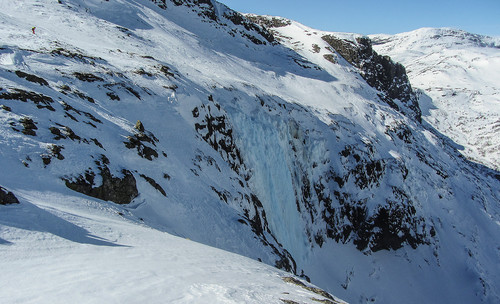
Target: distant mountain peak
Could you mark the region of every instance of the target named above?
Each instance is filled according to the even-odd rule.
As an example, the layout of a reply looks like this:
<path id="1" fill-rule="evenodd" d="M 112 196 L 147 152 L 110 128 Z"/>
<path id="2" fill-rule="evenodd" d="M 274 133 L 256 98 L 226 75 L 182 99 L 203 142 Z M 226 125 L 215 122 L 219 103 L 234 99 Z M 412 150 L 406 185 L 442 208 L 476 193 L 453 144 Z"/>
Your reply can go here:
<path id="1" fill-rule="evenodd" d="M 395 39 L 399 41 L 399 43 L 409 43 L 418 41 L 418 43 L 427 45 L 430 47 L 435 47 L 441 45 L 448 47 L 479 47 L 500 48 L 500 38 L 491 37 L 467 32 L 463 30 L 451 28 L 422 28 L 413 31 L 394 35 L 387 35 L 383 34 L 379 35 L 369 35 L 374 40 L 374 44 L 380 44 L 389 42 Z"/>
<path id="2" fill-rule="evenodd" d="M 500 156 L 498 148 L 500 143 L 496 138 L 497 125 L 500 118 L 500 90 L 494 79 L 500 76 L 498 72 L 500 65 L 500 39 L 476 34 L 472 34 L 465 31 L 447 28 L 424 28 L 415 31 L 393 35 L 375 35 L 369 36 L 374 42 L 374 48 L 380 53 L 389 55 L 406 66 L 409 71 L 409 77 L 413 86 L 421 90 L 421 99 L 420 103 L 423 108 L 425 117 L 432 125 L 462 146 L 461 150 L 467 157 L 484 164 L 496 170 L 500 169 Z"/>

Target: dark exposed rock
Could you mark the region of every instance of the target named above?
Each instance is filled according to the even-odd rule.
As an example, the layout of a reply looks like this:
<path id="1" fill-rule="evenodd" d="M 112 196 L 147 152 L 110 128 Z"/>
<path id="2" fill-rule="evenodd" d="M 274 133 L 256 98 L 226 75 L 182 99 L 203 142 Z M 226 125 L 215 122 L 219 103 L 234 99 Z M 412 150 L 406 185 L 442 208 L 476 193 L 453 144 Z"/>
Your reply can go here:
<path id="1" fill-rule="evenodd" d="M 100 77 L 90 73 L 86 73 L 74 72 L 73 75 L 78 79 L 82 81 L 89 82 L 102 81 L 100 82 L 104 81 L 104 79 Z"/>
<path id="2" fill-rule="evenodd" d="M 19 204 L 19 201 L 15 195 L 11 192 L 4 188 L 0 186 L 0 205 L 6 205 L 15 204 Z"/>
<path id="3" fill-rule="evenodd" d="M 321 70 L 321 67 L 318 66 L 314 64 L 309 61 L 298 58 L 293 58 L 294 62 L 301 67 L 305 69 L 310 69 L 314 68 L 316 70 Z"/>
<path id="4" fill-rule="evenodd" d="M 139 132 L 131 136 L 127 136 L 128 141 L 124 142 L 125 146 L 129 149 L 136 149 L 138 154 L 138 155 L 151 161 L 159 156 L 158 152 L 154 149 L 144 144 L 146 142 L 152 144 L 154 147 L 158 141 L 158 140 L 153 133 L 146 131 L 142 123 L 143 122 L 138 121 L 135 126 L 135 127 Z M 138 130 L 142 129 L 143 131 Z"/>
<path id="5" fill-rule="evenodd" d="M 92 103 L 95 103 L 95 100 L 91 97 L 88 96 L 81 92 L 77 90 L 75 90 L 74 93 L 75 95 L 84 100 L 86 100 Z"/>
<path id="6" fill-rule="evenodd" d="M 43 154 L 42 153 L 41 158 L 45 168 L 47 166 L 52 162 L 52 158 L 56 158 L 60 160 L 64 160 L 66 158 L 61 154 L 61 150 L 65 148 L 63 146 L 51 144 L 47 148 L 50 153 L 51 154 Z"/>
<path id="7" fill-rule="evenodd" d="M 269 244 L 273 250 L 275 255 L 279 257 L 276 261 L 275 263 L 275 267 L 279 269 L 285 270 L 285 271 L 296 274 L 297 268 L 296 263 L 292 256 L 286 249 L 282 249 L 281 253 L 274 245 Z"/>
<path id="8" fill-rule="evenodd" d="M 120 26 L 116 26 L 117 29 L 121 32 L 125 34 L 129 37 L 133 35 L 132 34 L 131 31 L 127 28 Z"/>
<path id="9" fill-rule="evenodd" d="M 429 158 L 429 154 L 425 153 L 425 149 L 423 152 L 418 151 L 416 152 L 417 156 L 418 159 L 434 170 L 435 170 L 436 174 L 440 176 L 444 179 L 448 178 L 449 177 L 445 169 L 443 169 L 442 165 L 438 163 L 430 157 Z"/>
<path id="10" fill-rule="evenodd" d="M 374 160 L 376 161 L 365 162 L 358 164 L 354 170 L 350 173 L 355 177 L 355 182 L 359 189 L 363 189 L 372 186 L 380 186 L 379 180 L 385 173 L 384 167 L 384 162 L 381 160 Z"/>
<path id="11" fill-rule="evenodd" d="M 41 154 L 42 161 L 44 165 L 44 167 L 45 167 L 51 163 L 51 157 L 49 155 L 43 154 L 42 156 Z"/>
<path id="12" fill-rule="evenodd" d="M 76 134 L 72 129 L 66 126 L 64 126 L 62 131 L 64 135 L 68 138 L 69 138 L 74 141 L 76 140 L 79 141 L 81 140 L 81 137 Z"/>
<path id="13" fill-rule="evenodd" d="M 62 149 L 64 149 L 64 147 L 59 145 L 52 144 L 47 146 L 47 149 L 50 153 L 50 155 L 44 154 L 41 155 L 42 160 L 45 166 L 49 165 L 51 163 L 51 159 L 54 157 L 60 160 L 64 160 L 65 158 L 61 153 Z"/>
<path id="14" fill-rule="evenodd" d="M 143 143 L 143 137 L 136 135 L 132 136 L 127 136 L 128 141 L 124 143 L 127 148 L 132 149 L 137 149 L 137 153 L 142 157 L 147 159 L 151 161 L 154 159 L 152 158 L 158 158 L 158 152 L 154 149 L 144 144 Z"/>
<path id="15" fill-rule="evenodd" d="M 274 36 L 266 29 L 259 26 L 253 20 L 246 17 L 239 13 L 234 11 L 224 13 L 224 17 L 226 18 L 236 25 L 241 25 L 249 32 L 255 32 L 262 37 L 269 43 L 273 43 L 275 40 Z M 259 39 L 258 38 L 247 33 L 241 33 L 256 44 L 266 44 L 266 42 Z"/>
<path id="16" fill-rule="evenodd" d="M 65 102 L 62 102 L 61 104 L 64 110 L 68 112 L 68 111 L 72 111 L 78 114 L 80 114 L 80 111 L 77 110 L 73 107 Z"/>
<path id="17" fill-rule="evenodd" d="M 52 134 L 55 135 L 54 139 L 56 140 L 65 139 L 66 137 L 66 135 L 62 133 L 60 129 L 55 127 L 50 127 L 49 129 Z"/>
<path id="18" fill-rule="evenodd" d="M 140 94 L 135 90 L 132 88 L 128 86 L 125 86 L 125 89 L 130 93 L 136 97 L 136 98 L 140 100 L 141 98 Z"/>
<path id="19" fill-rule="evenodd" d="M 124 168 L 121 172 L 123 177 L 117 177 L 112 175 L 108 167 L 105 165 L 102 159 L 98 167 L 100 175 L 102 179 L 102 185 L 96 186 L 94 181 L 96 174 L 90 169 L 75 178 L 63 178 L 67 187 L 73 190 L 96 198 L 113 202 L 119 204 L 129 204 L 134 198 L 138 196 L 138 191 L 136 185 L 136 181 L 132 173 Z"/>
<path id="20" fill-rule="evenodd" d="M 30 100 L 36 104 L 39 109 L 45 108 L 51 111 L 55 111 L 51 104 L 54 102 L 52 98 L 48 96 L 41 94 L 20 89 L 11 89 L 10 92 L 0 94 L 0 99 L 15 100 L 19 100 L 25 102 Z"/>
<path id="21" fill-rule="evenodd" d="M 110 162 L 107 156 L 102 154 L 101 153 L 101 157 L 100 161 L 96 161 L 96 163 L 99 167 L 101 164 L 108 165 L 110 164 Z"/>
<path id="22" fill-rule="evenodd" d="M 26 135 L 35 136 L 36 136 L 36 134 L 35 130 L 37 130 L 38 129 L 32 119 L 28 117 L 24 117 L 19 120 L 19 122 L 23 125 L 24 129 L 21 132 Z"/>
<path id="23" fill-rule="evenodd" d="M 318 244 L 320 248 L 322 247 L 325 241 L 323 235 L 322 235 L 318 233 L 314 237 L 314 242 L 315 240 L 316 244 Z"/>
<path id="24" fill-rule="evenodd" d="M 246 200 L 246 205 L 253 209 L 252 212 L 254 216 L 250 216 L 250 210 L 244 208 L 244 218 L 247 220 L 239 222 L 246 225 L 250 223 L 253 233 L 258 236 L 263 244 L 272 248 L 273 252 L 278 258 L 275 262 L 275 267 L 292 273 L 296 273 L 297 267 L 293 258 L 289 252 L 281 247 L 269 229 L 265 211 L 262 204 L 256 195 L 252 194 L 250 196 L 246 195 L 243 195 L 244 200 Z M 273 239 L 271 240 L 267 239 L 269 235 Z M 275 245 L 276 243 L 281 249 L 281 250 Z M 230 193 L 226 193 L 226 195 L 230 195 Z"/>
<path id="25" fill-rule="evenodd" d="M 430 244 L 436 234 L 434 229 L 417 210 L 415 203 L 405 189 L 397 187 L 389 187 L 382 182 L 385 175 L 396 176 L 400 174 L 401 180 L 405 180 L 408 174 L 408 169 L 401 162 L 376 158 L 377 153 L 373 145 L 366 143 L 359 145 L 347 145 L 339 152 L 341 167 L 332 167 L 316 181 L 312 184 L 313 192 L 310 197 L 317 200 L 316 205 L 322 206 L 321 216 L 326 224 L 326 230 L 314 232 L 314 241 L 321 247 L 326 237 L 341 243 L 347 243 L 351 242 L 361 251 L 367 254 L 381 250 L 396 250 L 406 245 L 415 248 L 423 244 Z M 383 197 L 375 200 L 372 193 L 381 188 L 385 188 Z"/>
<path id="26" fill-rule="evenodd" d="M 116 93 L 112 92 L 107 92 L 106 94 L 111 100 L 115 100 L 120 101 L 120 98 Z"/>
<path id="27" fill-rule="evenodd" d="M 113 82 L 111 83 L 107 83 L 103 85 L 106 88 L 110 90 L 111 91 L 106 93 L 108 97 L 113 100 L 120 100 L 120 97 L 114 92 L 112 88 L 115 87 L 122 88 L 126 90 L 129 93 L 134 96 L 138 99 L 141 100 L 141 96 L 140 95 L 137 91 L 128 85 L 124 82 Z"/>
<path id="28" fill-rule="evenodd" d="M 192 114 L 194 118 L 198 118 L 200 114 L 199 111 L 198 107 L 196 107 L 192 110 Z"/>
<path id="29" fill-rule="evenodd" d="M 245 29 L 236 29 L 232 28 L 227 30 L 230 35 L 234 36 L 237 34 L 245 38 L 258 45 L 270 43 L 274 43 L 275 40 L 273 35 L 266 29 L 258 25 L 251 20 L 239 13 L 231 10 L 225 10 L 222 16 L 218 11 L 212 0 L 171 0 L 175 6 L 183 5 L 190 8 L 207 22 L 215 24 L 219 26 L 227 27 L 226 20 L 231 22 L 235 25 L 241 26 Z M 163 4 L 163 0 L 151 0 L 161 7 Z"/>
<path id="30" fill-rule="evenodd" d="M 52 144 L 54 145 L 50 145 L 49 148 L 50 151 L 52 156 L 53 156 L 60 160 L 64 160 L 64 156 L 61 153 L 62 149 L 65 147 L 57 145 Z"/>
<path id="31" fill-rule="evenodd" d="M 321 47 L 319 45 L 315 44 L 313 44 L 312 47 L 312 51 L 315 53 L 319 53 L 321 51 Z"/>
<path id="32" fill-rule="evenodd" d="M 153 2 L 154 3 L 158 5 L 159 8 L 160 6 L 160 8 L 165 10 L 167 9 L 166 0 L 152 0 Z"/>
<path id="33" fill-rule="evenodd" d="M 65 84 L 65 85 L 60 86 L 61 92 L 66 95 L 68 93 L 72 91 L 71 87 L 69 87 L 69 86 Z"/>
<path id="34" fill-rule="evenodd" d="M 320 303 L 329 304 L 339 304 L 341 303 L 337 301 L 333 301 L 328 299 L 323 299 L 311 298 L 312 301 Z"/>
<path id="35" fill-rule="evenodd" d="M 62 149 L 64 149 L 64 147 L 63 146 L 53 145 L 49 145 L 49 147 L 48 148 L 52 156 L 60 160 L 63 160 L 64 158 L 64 157 L 61 153 Z"/>
<path id="36" fill-rule="evenodd" d="M 337 61 L 334 55 L 330 54 L 326 54 L 322 56 L 328 61 L 335 64 L 337 63 Z"/>
<path id="37" fill-rule="evenodd" d="M 296 285 L 306 290 L 310 291 L 319 295 L 332 301 L 335 301 L 332 303 L 338 303 L 338 302 L 334 300 L 333 296 L 328 293 L 325 291 L 319 288 L 306 285 L 306 284 L 299 280 L 293 277 L 281 277 L 284 282 Z"/>
<path id="38" fill-rule="evenodd" d="M 94 64 L 95 61 L 101 61 L 104 59 L 97 57 L 93 57 L 84 55 L 80 53 L 78 53 L 74 51 L 67 50 L 63 48 L 57 48 L 51 51 L 52 56 L 53 55 L 58 55 L 70 58 L 76 59 L 85 63 Z"/>
<path id="39" fill-rule="evenodd" d="M 197 150 L 197 152 L 194 159 L 193 158 L 193 163 L 201 172 L 203 168 L 199 165 L 203 163 L 207 165 L 208 166 L 212 166 L 216 168 L 219 172 L 222 172 L 219 166 L 214 158 L 208 155 L 205 155 L 201 150 Z"/>
<path id="40" fill-rule="evenodd" d="M 292 24 L 293 23 L 289 20 L 280 18 L 272 17 L 270 18 L 262 16 L 254 15 L 253 15 L 245 17 L 255 23 L 259 24 L 266 27 L 267 28 L 275 28 L 284 27 Z"/>
<path id="41" fill-rule="evenodd" d="M 91 138 L 91 139 L 94 144 L 102 149 L 104 149 L 103 145 L 95 138 Z"/>
<path id="42" fill-rule="evenodd" d="M 66 113 L 66 115 L 76 121 L 79 121 L 71 115 L 69 113 L 70 111 L 82 116 L 82 115 L 90 119 L 94 122 L 102 124 L 102 121 L 100 120 L 90 113 L 82 110 L 79 110 L 77 109 L 65 102 L 62 102 L 61 105 L 62 105 L 64 110 Z"/>
<path id="43" fill-rule="evenodd" d="M 433 227 L 426 227 L 424 218 L 418 215 L 413 203 L 403 190 L 394 187 L 392 195 L 386 200 L 385 204 L 380 206 L 373 215 L 368 214 L 368 210 L 366 206 L 366 200 L 355 200 L 351 194 L 334 191 L 333 199 L 323 200 L 325 204 L 326 209 L 323 214 L 323 218 L 328 225 L 327 232 L 327 236 L 338 242 L 346 243 L 352 241 L 360 251 L 396 250 L 407 244 L 414 248 L 420 245 L 429 243 L 428 233 L 433 230 Z"/>
<path id="44" fill-rule="evenodd" d="M 209 19 L 216 22 L 218 21 L 218 17 L 213 4 L 211 0 L 190 0 L 193 4 L 199 7 L 200 9 L 198 13 L 199 16 L 208 18 Z"/>
<path id="45" fill-rule="evenodd" d="M 143 174 L 140 174 L 140 176 L 144 179 L 153 187 L 158 191 L 164 196 L 166 197 L 167 195 L 165 191 L 154 179 L 147 176 Z"/>
<path id="46" fill-rule="evenodd" d="M 401 64 L 393 62 L 388 56 L 382 56 L 378 54 L 373 50 L 371 40 L 365 37 L 356 38 L 356 41 L 350 41 L 330 35 L 325 35 L 321 38 L 326 42 L 342 56 L 348 62 L 360 69 L 360 73 L 369 85 L 382 92 L 381 99 L 394 109 L 403 113 L 421 122 L 421 111 L 419 107 L 416 95 L 412 89 L 405 69 Z M 401 108 L 394 100 L 399 100 L 405 108 Z"/>
<path id="47" fill-rule="evenodd" d="M 139 120 L 138 120 L 135 125 L 135 129 L 142 133 L 143 131 L 144 133 L 145 129 L 141 121 Z"/>
<path id="48" fill-rule="evenodd" d="M 134 73 L 140 75 L 145 75 L 149 77 L 153 77 L 154 76 L 153 74 L 146 71 L 142 68 L 138 68 L 140 69 L 135 70 Z M 154 60 L 153 56 L 148 59 L 152 59 Z"/>
<path id="49" fill-rule="evenodd" d="M 199 107 L 194 108 L 192 112 L 194 118 L 198 118 L 195 124 L 195 129 L 212 148 L 220 153 L 224 160 L 228 162 L 233 170 L 239 174 L 243 172 L 244 164 L 240 152 L 235 143 L 233 136 L 233 131 L 230 125 L 226 123 L 227 117 L 221 110 L 220 105 L 214 101 L 213 96 L 208 96 L 209 104 L 204 104 Z"/>
<path id="50" fill-rule="evenodd" d="M 219 21 L 213 4 L 211 0 L 171 0 L 174 5 L 179 6 L 183 5 L 190 8 L 193 8 L 193 11 L 197 12 L 200 17 L 207 18 L 213 21 Z M 163 8 L 165 0 L 150 0 L 161 8 Z"/>
<path id="51" fill-rule="evenodd" d="M 160 72 L 161 72 L 167 77 L 175 77 L 175 75 L 171 70 L 170 68 L 164 65 L 160 65 L 159 68 Z"/>
<path id="52" fill-rule="evenodd" d="M 220 200 L 226 202 L 224 203 L 228 203 L 228 196 L 230 196 L 230 194 L 229 192 L 225 190 L 220 190 L 222 191 L 217 190 L 216 188 L 212 186 L 211 189 L 219 196 Z"/>
<path id="53" fill-rule="evenodd" d="M 40 77 L 30 74 L 18 70 L 14 72 L 18 77 L 26 79 L 28 81 L 35 83 L 37 83 L 43 86 L 47 86 L 49 85 L 47 81 L 44 79 Z"/>
<path id="54" fill-rule="evenodd" d="M 4 105 L 1 105 L 0 108 L 8 112 L 10 112 L 13 110 L 9 107 Z"/>
<path id="55" fill-rule="evenodd" d="M 380 186 L 380 181 L 385 173 L 385 164 L 383 160 L 374 159 L 370 153 L 356 148 L 354 146 L 348 145 L 339 153 L 344 158 L 351 168 L 346 176 L 340 177 L 334 174 L 332 170 L 330 173 L 330 178 L 334 180 L 341 188 L 344 183 L 348 181 L 350 177 L 353 177 L 355 183 L 361 190 L 370 187 L 376 187 Z"/>
<path id="56" fill-rule="evenodd" d="M 411 144 L 414 140 L 413 135 L 409 127 L 405 124 L 401 122 L 396 124 L 392 126 L 388 126 L 387 125 L 385 134 L 386 134 L 392 137 L 393 139 L 398 138 L 407 144 Z"/>
<path id="57" fill-rule="evenodd" d="M 357 66 L 361 61 L 359 54 L 358 55 L 359 51 L 355 43 L 351 41 L 343 39 L 340 39 L 334 36 L 330 35 L 326 35 L 321 38 L 330 45 L 334 49 L 347 61 L 352 64 Z"/>

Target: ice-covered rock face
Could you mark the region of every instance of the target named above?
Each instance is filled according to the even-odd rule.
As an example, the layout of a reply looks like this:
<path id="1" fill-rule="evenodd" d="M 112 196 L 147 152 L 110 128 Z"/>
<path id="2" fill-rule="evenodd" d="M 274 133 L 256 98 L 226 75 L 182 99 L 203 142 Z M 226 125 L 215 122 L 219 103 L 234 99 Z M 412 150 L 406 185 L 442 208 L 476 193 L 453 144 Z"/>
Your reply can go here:
<path id="1" fill-rule="evenodd" d="M 265 37 L 266 30 L 215 1 L 53 1 L 45 0 L 37 2 L 20 1 L 18 7 L 0 3 L 3 26 L 0 33 L 6 40 L 0 48 L 0 118 L 1 168 L 12 176 L 0 175 L 0 184 L 11 190 L 32 187 L 113 201 L 133 220 L 150 227 L 235 252 L 304 276 L 352 301 L 407 302 L 439 302 L 452 292 L 471 302 L 481 299 L 492 302 L 499 297 L 494 283 L 499 279 L 498 258 L 499 183 L 494 173 L 464 161 L 449 141 L 433 129 L 419 123 L 410 107 L 401 107 L 402 99 L 391 99 L 393 106 L 381 97 L 390 95 L 391 75 L 405 77 L 390 61 L 350 63 L 322 37 L 332 34 L 316 31 L 291 21 L 271 19 L 270 23 L 281 44 Z M 39 36 L 18 31 L 27 14 L 37 22 Z M 380 72 L 369 75 L 376 85 L 370 85 L 362 70 L 364 64 L 375 66 L 382 64 Z M 359 35 L 335 33 L 335 37 L 354 43 Z M 354 56 L 362 56 L 359 48 L 352 48 Z M 401 81 L 403 93 L 411 89 Z M 407 277 L 420 279 L 408 284 Z"/>
<path id="2" fill-rule="evenodd" d="M 320 145 L 316 146 L 312 145 L 305 136 L 302 129 L 293 118 L 280 111 L 270 114 L 265 106 L 259 104 L 266 101 L 262 98 L 243 102 L 253 102 L 254 109 L 249 112 L 236 108 L 230 108 L 229 113 L 245 165 L 249 168 L 249 184 L 262 203 L 270 229 L 274 234 L 277 240 L 297 259 L 302 259 L 308 250 L 309 244 L 308 237 L 310 220 L 304 219 L 307 213 L 303 199 L 304 184 L 309 188 L 309 168 L 316 160 L 312 158 L 313 149 L 322 149 Z M 272 99 L 267 99 L 273 107 Z"/>

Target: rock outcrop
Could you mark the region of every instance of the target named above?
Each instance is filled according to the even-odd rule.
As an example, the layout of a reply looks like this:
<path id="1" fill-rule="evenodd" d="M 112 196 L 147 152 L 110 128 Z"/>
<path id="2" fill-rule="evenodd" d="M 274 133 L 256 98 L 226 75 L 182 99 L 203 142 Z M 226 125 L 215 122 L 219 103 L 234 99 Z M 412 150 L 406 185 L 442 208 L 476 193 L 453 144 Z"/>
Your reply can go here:
<path id="1" fill-rule="evenodd" d="M 137 189 L 135 176 L 128 170 L 124 169 L 121 172 L 123 176 L 121 177 L 113 176 L 107 166 L 108 162 L 104 155 L 101 160 L 97 162 L 99 173 L 97 173 L 103 181 L 98 187 L 95 183 L 96 173 L 89 169 L 84 173 L 76 177 L 68 178 L 63 178 L 67 187 L 73 190 L 96 198 L 113 202 L 119 204 L 129 204 L 139 194 Z"/>
<path id="2" fill-rule="evenodd" d="M 15 195 L 11 192 L 4 188 L 0 186 L 0 205 L 4 205 L 19 204 L 19 201 Z"/>
<path id="3" fill-rule="evenodd" d="M 325 35 L 321 38 L 326 42 L 347 61 L 359 69 L 362 76 L 370 86 L 383 93 L 378 96 L 393 108 L 421 122 L 421 112 L 416 95 L 413 91 L 404 66 L 398 63 L 393 62 L 389 56 L 382 56 L 373 50 L 371 40 L 366 37 L 359 37 L 352 41 L 338 38 L 332 35 Z"/>

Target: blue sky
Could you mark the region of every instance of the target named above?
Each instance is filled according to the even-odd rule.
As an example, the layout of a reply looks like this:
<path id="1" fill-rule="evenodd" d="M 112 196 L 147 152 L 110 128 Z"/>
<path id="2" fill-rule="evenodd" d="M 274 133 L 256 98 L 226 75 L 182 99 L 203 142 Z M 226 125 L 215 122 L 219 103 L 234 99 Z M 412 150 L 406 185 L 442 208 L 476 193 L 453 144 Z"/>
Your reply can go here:
<path id="1" fill-rule="evenodd" d="M 390 0 L 308 0 L 218 0 L 231 8 L 241 12 L 282 16 L 298 21 L 308 26 L 318 29 L 328 31 L 354 32 L 364 34 L 386 33 L 391 34 L 408 31 L 423 27 L 451 27 L 465 30 L 474 33 L 487 35 L 500 36 L 500 0 L 430 0 L 410 1 L 402 0 L 398 1 Z"/>

